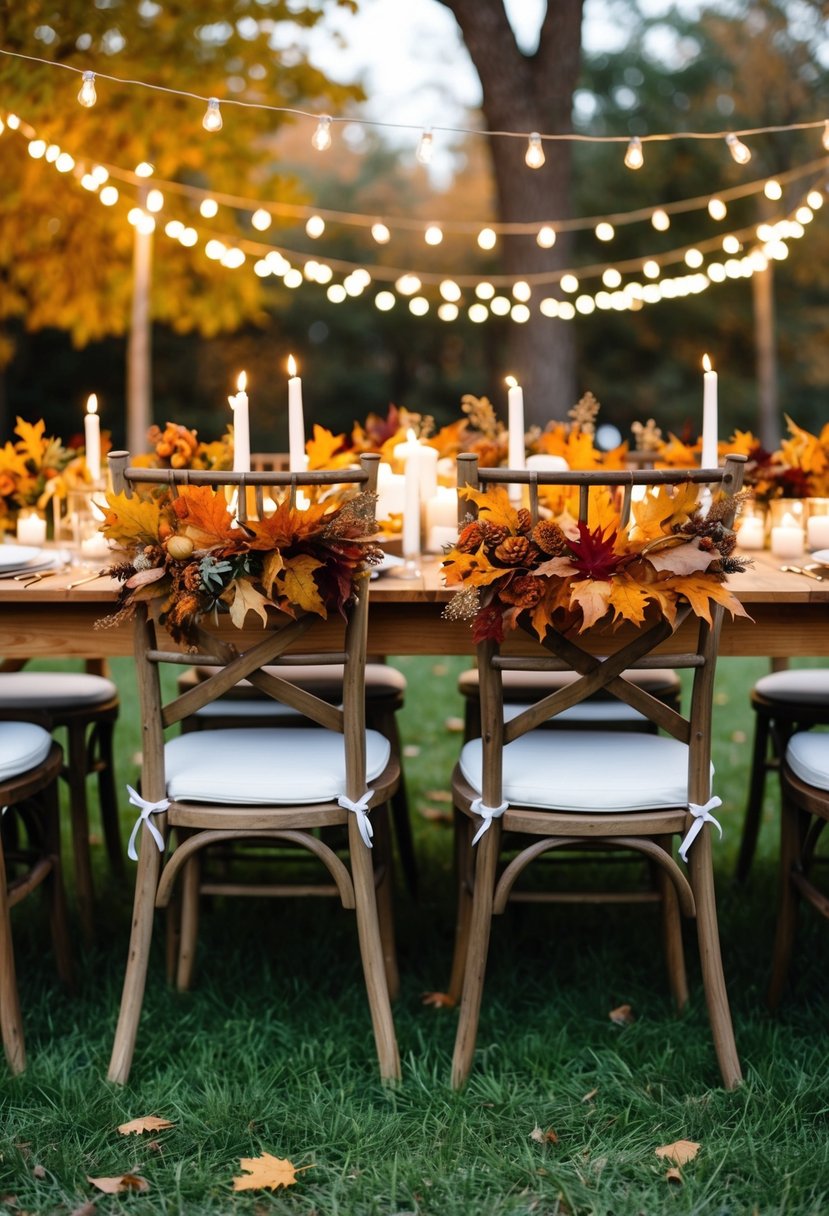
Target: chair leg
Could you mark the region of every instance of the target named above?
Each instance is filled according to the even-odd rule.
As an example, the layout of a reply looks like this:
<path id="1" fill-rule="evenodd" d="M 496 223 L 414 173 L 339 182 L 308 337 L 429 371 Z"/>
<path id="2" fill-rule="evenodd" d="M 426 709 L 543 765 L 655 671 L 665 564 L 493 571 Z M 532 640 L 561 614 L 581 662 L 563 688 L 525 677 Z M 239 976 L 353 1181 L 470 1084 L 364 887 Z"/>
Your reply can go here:
<path id="1" fill-rule="evenodd" d="M 77 904 L 84 938 L 88 944 L 94 938 L 94 897 L 89 837 L 89 822 L 86 789 L 86 724 L 79 720 L 67 722 L 68 753 L 64 773 L 69 788 L 73 857 Z"/>
<path id="2" fill-rule="evenodd" d="M 722 964 L 717 918 L 709 826 L 705 824 L 689 853 L 691 880 L 696 908 L 698 938 L 703 982 L 714 1044 L 723 1082 L 726 1089 L 735 1089 L 742 1082 L 742 1073 L 737 1052 Z"/>
<path id="3" fill-rule="evenodd" d="M 661 867 L 657 867 L 656 877 L 662 900 L 662 925 L 664 954 L 670 989 L 677 1011 L 681 1012 L 686 1006 L 689 998 L 682 934 L 682 920 L 676 890 L 669 876 Z M 659 837 L 655 842 L 668 852 L 671 848 L 671 837 Z"/>
<path id="4" fill-rule="evenodd" d="M 455 939 L 448 994 L 456 1005 L 461 999 L 468 947 L 472 904 L 473 874 L 473 859 L 471 846 L 474 824 L 461 812 L 455 809 L 454 840 L 454 868 L 456 883 L 456 918 Z"/>
<path id="5" fill-rule="evenodd" d="M 191 987 L 196 961 L 200 904 L 201 860 L 197 853 L 185 864 L 181 880 L 180 932 L 176 973 L 176 986 L 179 991 L 188 991 Z"/>
<path id="6" fill-rule="evenodd" d="M 0 1027 L 6 1058 L 12 1073 L 20 1073 L 25 1069 L 26 1061 L 22 1021 L 16 977 L 6 881 L 5 858 L 0 840 Z"/>
<path id="7" fill-rule="evenodd" d="M 146 826 L 142 831 L 135 892 L 131 935 L 118 1021 L 108 1073 L 108 1080 L 124 1085 L 128 1079 L 133 1057 L 145 986 L 153 926 L 156 893 L 162 858 Z"/>
<path id="8" fill-rule="evenodd" d="M 115 780 L 113 739 L 115 723 L 110 721 L 103 721 L 96 724 L 93 731 L 97 744 L 98 758 L 97 762 L 100 811 L 103 834 L 110 866 L 114 875 L 118 878 L 124 878 L 124 853 L 121 837 L 117 794 Z"/>
<path id="9" fill-rule="evenodd" d="M 762 712 L 756 715 L 754 744 L 751 765 L 750 784 L 745 813 L 736 870 L 736 880 L 742 883 L 747 877 L 751 867 L 756 848 L 762 816 L 766 780 L 769 727 L 768 719 Z"/>
<path id="10" fill-rule="evenodd" d="M 394 1081 L 400 1079 L 400 1063 L 385 973 L 371 857 L 360 836 L 355 816 L 349 815 L 348 829 L 351 866 L 355 897 L 357 927 L 365 981 L 381 1077 L 383 1080 Z"/>
<path id="11" fill-rule="evenodd" d="M 792 880 L 792 873 L 801 866 L 801 850 L 809 817 L 784 796 L 781 809 L 781 821 L 778 908 L 770 985 L 767 1000 L 769 1006 L 773 1011 L 778 1007 L 787 981 L 796 933 L 799 894 Z"/>
<path id="12" fill-rule="evenodd" d="M 500 823 L 494 821 L 478 843 L 474 877 L 469 939 L 458 1026 L 453 1057 L 451 1082 L 453 1088 L 460 1089 L 468 1078 L 474 1055 L 491 927 L 494 886 L 501 836 Z"/>
<path id="13" fill-rule="evenodd" d="M 68 924 L 68 915 L 61 867 L 58 787 L 56 783 L 44 790 L 41 796 L 43 807 L 43 850 L 51 859 L 51 872 L 47 880 L 49 899 L 50 928 L 58 975 L 69 988 L 74 985 L 74 974 L 71 945 Z"/>
<path id="14" fill-rule="evenodd" d="M 379 927 L 388 992 L 391 1001 L 396 1000 L 399 994 L 400 984 L 396 950 L 393 897 L 394 877 L 390 827 L 386 808 L 379 806 L 372 816 L 375 833 L 373 840 L 374 848 L 381 871 L 380 881 L 376 884 L 376 895 Z"/>

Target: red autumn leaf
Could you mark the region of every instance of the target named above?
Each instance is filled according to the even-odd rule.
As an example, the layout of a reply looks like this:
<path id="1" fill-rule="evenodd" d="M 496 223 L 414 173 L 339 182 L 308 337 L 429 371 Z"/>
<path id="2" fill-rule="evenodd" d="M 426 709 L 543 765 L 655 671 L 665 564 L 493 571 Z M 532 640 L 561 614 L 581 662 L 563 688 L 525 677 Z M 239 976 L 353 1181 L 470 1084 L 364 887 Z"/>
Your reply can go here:
<path id="1" fill-rule="evenodd" d="M 620 560 L 614 551 L 617 535 L 616 530 L 609 532 L 606 537 L 600 526 L 591 531 L 583 521 L 578 521 L 578 538 L 570 540 L 569 545 L 572 556 L 571 561 L 578 572 L 586 577 L 598 580 L 607 580 L 615 573 Z"/>
<path id="2" fill-rule="evenodd" d="M 474 619 L 472 631 L 472 639 L 475 644 L 485 641 L 490 640 L 500 644 L 504 639 L 504 633 L 501 607 L 496 603 L 481 608 Z"/>

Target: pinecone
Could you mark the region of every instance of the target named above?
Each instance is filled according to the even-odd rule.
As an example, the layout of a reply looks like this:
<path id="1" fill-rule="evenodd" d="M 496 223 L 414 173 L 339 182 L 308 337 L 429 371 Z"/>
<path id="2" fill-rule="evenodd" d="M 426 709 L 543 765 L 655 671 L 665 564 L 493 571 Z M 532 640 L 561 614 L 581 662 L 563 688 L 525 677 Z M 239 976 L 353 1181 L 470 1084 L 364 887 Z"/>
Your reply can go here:
<path id="1" fill-rule="evenodd" d="M 190 563 L 184 569 L 182 581 L 184 586 L 188 591 L 195 592 L 199 591 L 201 584 L 201 575 L 198 563 Z"/>
<path id="2" fill-rule="evenodd" d="M 542 593 L 542 579 L 528 575 L 522 575 L 512 579 L 508 586 L 501 589 L 500 594 L 500 599 L 505 602 L 523 608 L 530 608 L 535 606 L 540 600 Z"/>
<path id="3" fill-rule="evenodd" d="M 529 535 L 533 526 L 531 513 L 528 509 L 523 507 L 518 509 L 518 530 L 523 535 Z"/>
<path id="4" fill-rule="evenodd" d="M 511 535 L 507 526 L 484 522 L 481 525 L 487 546 L 494 547 L 498 545 Z"/>
<path id="5" fill-rule="evenodd" d="M 535 526 L 532 533 L 532 538 L 536 545 L 545 553 L 552 556 L 565 556 L 569 551 L 569 544 L 563 531 L 559 525 L 549 520 L 541 520 Z"/>
<path id="6" fill-rule="evenodd" d="M 469 553 L 476 552 L 484 542 L 485 538 L 484 527 L 476 520 L 464 527 L 459 536 L 457 544 L 457 548 L 464 553 Z"/>
<path id="7" fill-rule="evenodd" d="M 507 566 L 518 566 L 524 564 L 530 556 L 531 548 L 529 540 L 523 536 L 507 536 L 496 548 L 494 554 L 496 560 Z"/>

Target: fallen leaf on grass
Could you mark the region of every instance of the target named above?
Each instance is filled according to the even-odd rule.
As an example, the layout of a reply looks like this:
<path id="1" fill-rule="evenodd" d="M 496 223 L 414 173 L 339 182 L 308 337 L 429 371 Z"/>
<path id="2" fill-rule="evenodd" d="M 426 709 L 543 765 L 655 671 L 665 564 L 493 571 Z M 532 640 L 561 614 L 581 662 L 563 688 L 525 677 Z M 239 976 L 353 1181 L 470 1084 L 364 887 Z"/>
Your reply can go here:
<path id="1" fill-rule="evenodd" d="M 256 1158 L 240 1159 L 240 1166 L 246 1176 L 233 1177 L 233 1190 L 239 1191 L 264 1188 L 275 1189 L 295 1184 L 297 1169 L 289 1160 L 277 1158 L 270 1154 L 266 1153 Z M 300 1167 L 306 1170 L 311 1166 Z"/>
<path id="2" fill-rule="evenodd" d="M 421 1001 L 423 1005 L 435 1008 L 451 1008 L 456 1005 L 456 1001 L 450 994 L 442 992 L 427 992 L 422 994 Z"/>
<path id="3" fill-rule="evenodd" d="M 608 1016 L 613 1023 L 618 1025 L 625 1026 L 634 1023 L 636 1019 L 631 1006 L 628 1004 L 623 1004 L 618 1007 L 610 1011 Z"/>
<path id="4" fill-rule="evenodd" d="M 451 824 L 453 820 L 451 812 L 441 808 L 420 804 L 417 809 L 419 814 L 425 819 L 432 822 L 437 822 Z"/>
<path id="5" fill-rule="evenodd" d="M 33 1168 L 32 1173 L 34 1178 L 40 1180 L 44 1179 L 46 1176 L 46 1169 L 40 1164 L 36 1164 Z"/>
<path id="6" fill-rule="evenodd" d="M 125 1174 L 120 1176 L 95 1178 L 87 1176 L 87 1181 L 99 1190 L 108 1194 L 116 1194 L 125 1192 L 142 1193 L 149 1191 L 149 1183 L 140 1176 L 132 1174 Z"/>
<path id="7" fill-rule="evenodd" d="M 547 1143 L 554 1144 L 558 1144 L 558 1135 L 551 1127 L 546 1130 L 542 1130 L 540 1126 L 536 1125 L 530 1133 L 530 1138 L 539 1143 L 543 1144 Z"/>
<path id="8" fill-rule="evenodd" d="M 175 1124 L 164 1118 L 152 1115 L 137 1118 L 118 1126 L 117 1130 L 121 1135 L 138 1134 L 148 1131 L 158 1131 L 173 1127 Z"/>
<path id="9" fill-rule="evenodd" d="M 680 1166 L 694 1159 L 702 1146 L 699 1143 L 683 1139 L 654 1149 L 656 1155 L 661 1159 L 669 1160 Z"/>
<path id="10" fill-rule="evenodd" d="M 680 1170 L 676 1167 L 671 1167 L 666 1172 L 665 1177 L 666 1181 L 672 1182 L 677 1184 L 681 1184 L 683 1180 Z"/>
<path id="11" fill-rule="evenodd" d="M 464 721 L 461 717 L 452 716 L 445 719 L 444 728 L 451 733 L 461 733 L 464 729 Z"/>
<path id="12" fill-rule="evenodd" d="M 426 791 L 425 797 L 431 802 L 442 802 L 451 803 L 452 799 L 452 794 L 450 790 L 446 789 L 435 789 Z"/>
<path id="13" fill-rule="evenodd" d="M 587 1102 L 591 1101 L 599 1092 L 598 1088 L 594 1088 L 581 1097 L 581 1102 Z"/>
<path id="14" fill-rule="evenodd" d="M 92 1201 L 86 1201 L 70 1213 L 70 1216 L 94 1216 L 97 1211 L 96 1204 Z"/>

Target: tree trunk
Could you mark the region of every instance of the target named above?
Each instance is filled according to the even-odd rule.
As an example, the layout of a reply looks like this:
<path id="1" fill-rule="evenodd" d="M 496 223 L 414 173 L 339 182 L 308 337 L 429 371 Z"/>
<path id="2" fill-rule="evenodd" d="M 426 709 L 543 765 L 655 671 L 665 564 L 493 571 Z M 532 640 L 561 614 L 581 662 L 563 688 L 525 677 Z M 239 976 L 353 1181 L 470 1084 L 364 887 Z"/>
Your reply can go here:
<path id="1" fill-rule="evenodd" d="M 571 131 L 572 97 L 580 69 L 582 0 L 548 0 L 536 53 L 526 56 L 518 47 L 501 0 L 441 0 L 454 14 L 482 85 L 484 114 L 488 129 L 555 134 Z M 576 399 L 575 340 L 573 324 L 544 316 L 537 310 L 541 297 L 556 293 L 550 287 L 534 287 L 528 323 L 511 325 L 507 372 L 515 375 L 525 388 L 526 422 L 543 424 L 552 418 L 563 418 Z M 525 164 L 526 139 L 495 136 L 489 140 L 495 179 L 499 222 L 547 222 L 569 217 L 571 204 L 571 143 L 544 142 L 545 164 L 534 171 Z M 562 267 L 568 261 L 569 241 L 561 235 L 552 250 L 540 249 L 533 235 L 502 237 L 503 272 L 517 278 Z"/>

